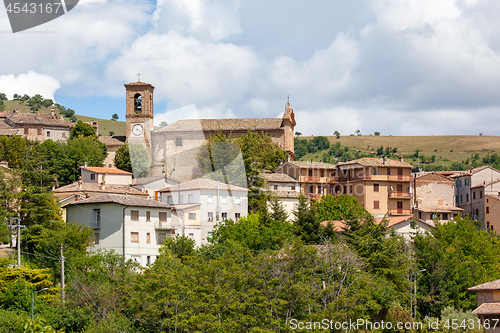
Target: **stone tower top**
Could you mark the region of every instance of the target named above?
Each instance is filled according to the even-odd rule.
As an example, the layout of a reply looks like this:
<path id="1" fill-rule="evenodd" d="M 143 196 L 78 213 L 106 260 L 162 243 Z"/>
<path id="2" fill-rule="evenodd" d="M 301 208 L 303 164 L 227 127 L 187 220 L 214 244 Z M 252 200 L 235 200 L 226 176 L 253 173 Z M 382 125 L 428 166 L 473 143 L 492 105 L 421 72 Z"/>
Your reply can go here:
<path id="1" fill-rule="evenodd" d="M 293 109 L 290 105 L 289 101 L 287 101 L 287 105 L 285 107 L 285 111 L 283 117 L 283 119 L 288 119 L 294 127 L 295 125 L 296 127 L 296 123 L 294 115 Z"/>

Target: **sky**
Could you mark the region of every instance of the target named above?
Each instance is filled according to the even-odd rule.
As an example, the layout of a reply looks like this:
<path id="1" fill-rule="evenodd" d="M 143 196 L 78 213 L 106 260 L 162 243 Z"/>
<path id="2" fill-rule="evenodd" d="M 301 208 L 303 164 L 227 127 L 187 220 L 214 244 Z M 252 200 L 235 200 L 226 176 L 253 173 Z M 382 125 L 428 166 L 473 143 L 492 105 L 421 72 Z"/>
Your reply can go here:
<path id="1" fill-rule="evenodd" d="M 222 118 L 277 117 L 283 114 L 288 97 L 298 123 L 295 130 L 305 135 L 332 135 L 336 130 L 345 136 L 359 130 L 364 136 L 376 131 L 384 135 L 497 135 L 500 122 L 500 2 L 496 0 L 251 0 L 242 1 L 202 0 L 81 0 L 74 9 L 55 20 L 23 32 L 12 33 L 6 11 L 0 8 L 0 90 L 11 98 L 14 93 L 33 95 L 38 93 L 83 115 L 108 119 L 115 113 L 125 120 L 125 83 L 140 80 L 154 85 L 155 122 L 165 121 L 169 123 L 186 118 Z"/>

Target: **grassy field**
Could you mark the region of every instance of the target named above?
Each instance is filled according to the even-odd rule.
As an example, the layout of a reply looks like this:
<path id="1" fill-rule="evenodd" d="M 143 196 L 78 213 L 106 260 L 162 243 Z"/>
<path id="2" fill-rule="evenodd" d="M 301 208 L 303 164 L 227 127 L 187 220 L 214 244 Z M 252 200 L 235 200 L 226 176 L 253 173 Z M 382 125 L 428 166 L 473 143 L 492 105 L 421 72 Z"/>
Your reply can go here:
<path id="1" fill-rule="evenodd" d="M 440 165 L 447 166 L 454 161 L 462 162 L 478 153 L 481 158 L 489 154 L 500 153 L 500 137 L 496 136 L 459 136 L 341 136 L 338 140 L 333 136 L 328 138 L 332 145 L 340 141 L 341 146 L 346 146 L 353 150 L 358 150 L 364 153 L 371 152 L 375 152 L 379 146 L 397 148 L 397 153 L 403 156 L 406 162 L 418 165 L 418 160 L 411 158 L 418 148 L 420 155 L 430 156 L 435 155 L 436 159 L 435 165 Z M 318 161 L 322 159 L 324 151 L 306 154 L 301 160 L 311 160 Z M 302 139 L 310 139 L 313 137 L 302 137 Z"/>
<path id="2" fill-rule="evenodd" d="M 93 121 L 97 121 L 99 124 L 99 135 L 109 135 L 110 130 L 116 133 L 113 135 L 119 135 L 124 136 L 126 128 L 125 127 L 125 122 L 119 121 L 108 120 L 92 117 L 82 116 L 76 114 L 76 119 L 86 122 Z M 14 101 L 10 100 L 8 101 L 4 101 L 5 106 L 6 104 L 5 110 L 15 110 L 26 113 L 31 112 L 30 107 L 25 103 L 18 101 Z M 51 108 L 43 107 L 35 113 L 42 114 L 46 114 L 51 112 Z M 67 121 L 70 122 L 68 118 L 63 118 Z"/>

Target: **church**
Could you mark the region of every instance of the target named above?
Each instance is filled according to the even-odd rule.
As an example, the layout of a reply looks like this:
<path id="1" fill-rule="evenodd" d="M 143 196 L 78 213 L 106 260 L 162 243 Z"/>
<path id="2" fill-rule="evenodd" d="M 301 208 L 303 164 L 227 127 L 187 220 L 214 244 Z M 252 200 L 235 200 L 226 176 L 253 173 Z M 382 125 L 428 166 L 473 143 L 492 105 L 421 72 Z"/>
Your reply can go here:
<path id="1" fill-rule="evenodd" d="M 275 144 L 287 152 L 291 161 L 294 157 L 294 128 L 296 124 L 292 106 L 287 102 L 283 116 L 279 118 L 216 119 L 198 119 L 180 120 L 161 128 L 154 128 L 153 97 L 154 87 L 148 83 L 139 81 L 125 84 L 126 94 L 126 136 L 125 141 L 130 144 L 143 144 L 148 148 L 152 161 L 152 170 L 151 175 L 164 175 L 175 178 L 181 181 L 186 181 L 200 177 L 200 171 L 197 167 L 197 157 L 201 149 L 205 147 L 208 139 L 220 132 L 227 136 L 237 137 L 245 134 L 249 131 L 262 132 L 270 136 Z"/>

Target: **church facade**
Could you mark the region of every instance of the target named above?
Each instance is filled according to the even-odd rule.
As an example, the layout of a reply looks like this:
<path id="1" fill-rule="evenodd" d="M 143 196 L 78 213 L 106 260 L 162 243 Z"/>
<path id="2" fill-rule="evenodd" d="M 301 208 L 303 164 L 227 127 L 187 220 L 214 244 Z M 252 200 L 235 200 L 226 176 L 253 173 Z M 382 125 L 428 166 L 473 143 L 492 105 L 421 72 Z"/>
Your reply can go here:
<path id="1" fill-rule="evenodd" d="M 249 131 L 268 134 L 277 146 L 288 152 L 290 160 L 294 159 L 294 128 L 296 124 L 292 107 L 287 103 L 283 116 L 279 118 L 216 119 L 201 119 L 179 120 L 162 128 L 153 129 L 153 86 L 139 81 L 133 83 L 125 84 L 126 92 L 126 143 L 142 143 L 149 149 L 153 163 L 153 175 L 165 175 L 184 181 L 190 180 L 202 176 L 197 160 L 198 155 L 202 149 L 206 149 L 206 144 L 208 139 L 220 132 L 227 136 L 237 137 L 244 135 Z"/>

